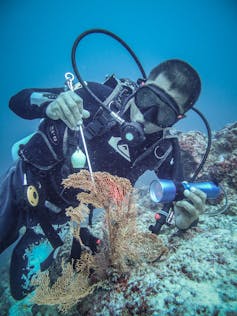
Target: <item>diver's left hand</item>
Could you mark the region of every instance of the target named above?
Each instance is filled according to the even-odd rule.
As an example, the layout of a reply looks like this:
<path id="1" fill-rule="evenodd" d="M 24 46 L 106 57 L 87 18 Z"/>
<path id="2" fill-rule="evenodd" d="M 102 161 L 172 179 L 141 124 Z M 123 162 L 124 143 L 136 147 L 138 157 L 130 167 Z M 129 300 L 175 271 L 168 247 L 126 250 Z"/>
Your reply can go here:
<path id="1" fill-rule="evenodd" d="M 175 222 L 176 226 L 180 229 L 188 229 L 193 222 L 198 219 L 200 215 L 204 212 L 205 209 L 206 195 L 204 192 L 200 190 L 195 188 L 191 188 L 190 190 L 185 190 L 183 195 L 187 198 L 182 200 L 175 203 L 174 206 L 175 218 Z"/>

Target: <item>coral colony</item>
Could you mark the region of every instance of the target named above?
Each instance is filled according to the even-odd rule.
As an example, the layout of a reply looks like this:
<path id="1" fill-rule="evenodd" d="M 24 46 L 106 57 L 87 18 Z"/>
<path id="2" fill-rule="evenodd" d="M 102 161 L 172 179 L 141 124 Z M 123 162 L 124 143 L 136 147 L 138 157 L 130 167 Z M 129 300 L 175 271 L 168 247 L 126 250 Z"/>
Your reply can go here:
<path id="1" fill-rule="evenodd" d="M 62 182 L 66 188 L 72 187 L 84 190 L 76 196 L 80 204 L 75 208 L 69 207 L 66 214 L 71 217 L 73 228 L 74 237 L 78 239 L 85 250 L 81 258 L 72 263 L 62 261 L 62 275 L 58 277 L 57 281 L 51 286 L 50 277 L 48 272 L 40 273 L 33 283 L 37 286 L 33 300 L 35 303 L 53 305 L 57 304 L 60 311 L 65 312 L 80 300 L 92 293 L 95 288 L 103 287 L 103 281 L 107 280 L 115 274 L 128 276 L 131 269 L 145 261 L 153 261 L 167 253 L 167 248 L 163 246 L 161 239 L 157 236 L 147 233 L 140 232 L 137 227 L 137 214 L 135 202 L 136 196 L 130 183 L 127 179 L 114 176 L 104 172 L 94 172 L 94 183 L 92 183 L 88 170 L 81 170 L 79 173 L 71 175 Z M 92 204 L 95 207 L 105 209 L 105 220 L 103 230 L 102 244 L 98 253 L 93 256 L 88 248 L 84 246 L 80 237 L 80 232 L 79 227 L 84 218 L 88 213 L 88 204 Z"/>

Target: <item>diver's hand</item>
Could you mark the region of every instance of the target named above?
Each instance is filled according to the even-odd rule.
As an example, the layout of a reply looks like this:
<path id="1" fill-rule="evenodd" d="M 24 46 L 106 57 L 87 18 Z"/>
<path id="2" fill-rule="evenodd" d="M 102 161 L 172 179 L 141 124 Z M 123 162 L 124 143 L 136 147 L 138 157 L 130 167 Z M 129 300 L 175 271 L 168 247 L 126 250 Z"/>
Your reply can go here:
<path id="1" fill-rule="evenodd" d="M 83 118 L 87 118 L 91 115 L 88 111 L 83 109 L 83 102 L 82 98 L 72 91 L 68 91 L 66 92 L 60 93 L 60 94 L 56 99 L 47 106 L 46 111 L 46 115 L 50 118 L 54 120 L 56 120 L 60 119 L 71 129 L 75 129 L 77 126 L 82 124 Z"/>
<path id="2" fill-rule="evenodd" d="M 193 222 L 199 218 L 199 215 L 203 213 L 205 209 L 206 195 L 203 191 L 200 190 L 195 188 L 191 188 L 190 190 L 191 191 L 187 190 L 184 191 L 184 195 L 186 199 L 179 201 L 174 204 L 175 220 L 176 226 L 180 229 L 188 229 Z"/>

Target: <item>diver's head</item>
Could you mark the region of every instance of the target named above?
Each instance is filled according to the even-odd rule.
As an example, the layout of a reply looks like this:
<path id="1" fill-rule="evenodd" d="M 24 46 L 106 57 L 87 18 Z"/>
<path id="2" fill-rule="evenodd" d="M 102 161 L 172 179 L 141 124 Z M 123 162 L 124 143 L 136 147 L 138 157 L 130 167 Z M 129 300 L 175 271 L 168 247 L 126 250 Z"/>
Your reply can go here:
<path id="1" fill-rule="evenodd" d="M 162 63 L 153 69 L 150 73 L 146 82 L 138 88 L 131 103 L 130 108 L 130 113 L 131 121 L 143 124 L 145 134 L 153 133 L 167 127 L 173 126 L 177 121 L 183 117 L 185 113 L 194 105 L 200 93 L 201 87 L 200 79 L 197 73 L 190 65 L 183 61 L 174 59 Z"/>

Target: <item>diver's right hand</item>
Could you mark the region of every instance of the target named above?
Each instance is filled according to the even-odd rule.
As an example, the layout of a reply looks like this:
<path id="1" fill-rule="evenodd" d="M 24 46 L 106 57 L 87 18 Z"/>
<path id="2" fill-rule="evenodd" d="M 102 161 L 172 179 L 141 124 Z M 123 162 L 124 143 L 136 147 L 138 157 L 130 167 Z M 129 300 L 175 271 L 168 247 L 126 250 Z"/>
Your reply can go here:
<path id="1" fill-rule="evenodd" d="M 82 124 L 82 122 L 83 118 L 87 118 L 91 115 L 88 111 L 83 109 L 83 101 L 81 97 L 74 92 L 70 90 L 70 91 L 60 93 L 58 97 L 46 107 L 46 115 L 50 118 L 54 120 L 56 120 L 60 119 L 71 129 L 76 129 L 77 126 Z"/>

